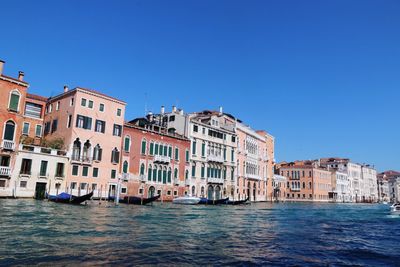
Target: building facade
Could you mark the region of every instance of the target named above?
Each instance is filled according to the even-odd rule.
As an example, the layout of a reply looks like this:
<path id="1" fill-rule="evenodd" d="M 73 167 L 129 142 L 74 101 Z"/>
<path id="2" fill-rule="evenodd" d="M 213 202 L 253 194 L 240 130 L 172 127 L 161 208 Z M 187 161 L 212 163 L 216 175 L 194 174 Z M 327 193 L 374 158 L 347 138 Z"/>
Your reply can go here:
<path id="1" fill-rule="evenodd" d="M 381 202 L 390 202 L 392 197 L 394 197 L 395 192 L 395 188 L 394 183 L 390 183 L 390 181 L 394 181 L 397 177 L 400 177 L 400 172 L 390 170 L 378 174 L 377 176 L 377 180 L 378 200 Z"/>
<path id="2" fill-rule="evenodd" d="M 64 92 L 48 100 L 45 113 L 44 128 L 44 133 L 45 139 L 49 141 L 62 143 L 70 160 L 65 182 L 66 191 L 75 195 L 82 195 L 92 191 L 94 192 L 94 198 L 102 198 L 115 197 L 117 193 L 118 180 L 119 176 L 121 152 L 122 134 L 125 110 L 125 102 L 119 100 L 90 89 L 81 88 L 77 88 L 70 90 L 64 86 Z"/>
<path id="3" fill-rule="evenodd" d="M 190 141 L 185 137 L 172 132 L 168 132 L 168 129 L 162 125 L 162 118 L 156 118 L 151 114 L 144 118 L 139 118 L 124 124 L 123 134 L 121 171 L 123 179 L 122 195 L 148 197 L 160 195 L 160 201 L 172 201 L 174 198 L 186 195 L 190 192 L 189 183 L 190 160 L 189 155 L 190 145 Z"/>

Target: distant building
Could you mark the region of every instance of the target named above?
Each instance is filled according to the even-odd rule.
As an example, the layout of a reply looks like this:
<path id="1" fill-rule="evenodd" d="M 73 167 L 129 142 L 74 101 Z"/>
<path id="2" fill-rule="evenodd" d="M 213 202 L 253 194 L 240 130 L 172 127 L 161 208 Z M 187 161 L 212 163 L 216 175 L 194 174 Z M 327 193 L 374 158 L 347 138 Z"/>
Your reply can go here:
<path id="1" fill-rule="evenodd" d="M 379 201 L 383 201 L 390 202 L 391 198 L 395 198 L 395 189 L 394 182 L 390 183 L 391 185 L 390 187 L 389 182 L 390 181 L 395 181 L 397 177 L 400 177 L 400 172 L 390 170 L 378 174 L 377 177 L 377 183 L 378 197 Z"/>
<path id="2" fill-rule="evenodd" d="M 123 197 L 124 195 L 149 197 L 157 195 L 161 196 L 160 201 L 170 201 L 174 198 L 188 194 L 190 190 L 189 186 L 190 156 L 189 152 L 190 148 L 190 143 L 189 139 L 168 130 L 162 123 L 162 117 L 155 118 L 151 113 L 147 117 L 135 119 L 129 122 L 124 124 L 123 135 L 121 172 L 124 181 L 121 192 Z"/>

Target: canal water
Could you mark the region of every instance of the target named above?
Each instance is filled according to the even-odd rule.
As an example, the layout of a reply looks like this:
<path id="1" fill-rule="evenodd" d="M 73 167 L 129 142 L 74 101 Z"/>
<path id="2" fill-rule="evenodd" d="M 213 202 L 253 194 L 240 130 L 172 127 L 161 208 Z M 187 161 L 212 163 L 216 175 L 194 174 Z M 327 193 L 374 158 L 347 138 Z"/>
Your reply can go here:
<path id="1" fill-rule="evenodd" d="M 112 265 L 157 265 L 180 266 L 184 265 L 277 266 L 400 266 L 400 217 L 389 215 L 389 206 L 361 204 L 307 204 L 289 203 L 277 204 L 261 203 L 243 206 L 180 206 L 157 203 L 152 206 L 113 206 L 104 202 L 100 205 L 94 202 L 87 206 L 73 206 L 33 200 L 0 200 L 0 265 L 74 265 L 78 264 L 93 265 L 101 264 Z"/>

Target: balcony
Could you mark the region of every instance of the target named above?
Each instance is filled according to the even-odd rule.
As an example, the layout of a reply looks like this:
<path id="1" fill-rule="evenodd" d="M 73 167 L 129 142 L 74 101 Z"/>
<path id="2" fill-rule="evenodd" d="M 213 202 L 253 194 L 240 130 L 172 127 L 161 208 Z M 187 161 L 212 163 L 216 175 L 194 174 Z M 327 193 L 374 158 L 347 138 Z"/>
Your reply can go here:
<path id="1" fill-rule="evenodd" d="M 7 166 L 0 166 L 0 176 L 4 176 L 9 177 L 11 176 L 11 168 Z"/>
<path id="2" fill-rule="evenodd" d="M 246 174 L 245 177 L 249 179 L 256 180 L 261 180 L 261 177 L 258 175 L 250 174 Z"/>
<path id="3" fill-rule="evenodd" d="M 219 184 L 223 184 L 224 182 L 225 181 L 221 178 L 207 178 L 207 182 L 210 183 Z"/>
<path id="4" fill-rule="evenodd" d="M 4 150 L 14 151 L 15 149 L 15 143 L 14 141 L 6 140 L 2 140 L 1 144 L 1 148 Z"/>
<path id="5" fill-rule="evenodd" d="M 224 163 L 225 160 L 224 160 L 223 156 L 219 155 L 213 155 L 211 154 L 207 156 L 207 161 L 211 162 Z"/>
<path id="6" fill-rule="evenodd" d="M 71 157 L 71 162 L 74 163 L 86 165 L 91 165 L 93 161 L 93 159 L 89 157 L 85 156 L 86 157 L 80 157 L 80 155 L 74 155 L 74 153 Z"/>
<path id="7" fill-rule="evenodd" d="M 169 164 L 171 162 L 171 158 L 167 156 L 157 155 L 155 155 L 154 158 L 154 162 L 156 163 L 165 164 Z"/>

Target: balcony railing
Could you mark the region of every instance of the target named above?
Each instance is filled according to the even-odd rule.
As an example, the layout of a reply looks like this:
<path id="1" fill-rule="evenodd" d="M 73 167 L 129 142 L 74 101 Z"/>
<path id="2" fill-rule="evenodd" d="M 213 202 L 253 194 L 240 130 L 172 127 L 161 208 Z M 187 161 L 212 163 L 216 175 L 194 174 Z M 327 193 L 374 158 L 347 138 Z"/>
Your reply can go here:
<path id="1" fill-rule="evenodd" d="M 207 182 L 209 183 L 213 183 L 222 184 L 224 183 L 224 180 L 221 178 L 207 178 Z"/>
<path id="2" fill-rule="evenodd" d="M 250 179 L 257 180 L 261 180 L 261 177 L 259 175 L 249 174 L 245 174 L 245 178 L 246 177 Z"/>
<path id="3" fill-rule="evenodd" d="M 11 168 L 7 166 L 0 166 L 0 176 L 11 176 Z"/>
<path id="4" fill-rule="evenodd" d="M 207 161 L 222 163 L 224 163 L 224 159 L 222 155 L 213 155 L 211 154 L 207 156 Z"/>
<path id="5" fill-rule="evenodd" d="M 79 155 L 74 155 L 74 153 L 71 157 L 71 161 L 72 161 L 84 164 L 90 164 L 88 165 L 92 164 L 93 160 L 91 157 L 83 156 L 82 157 Z"/>
<path id="6" fill-rule="evenodd" d="M 8 150 L 13 151 L 15 150 L 15 143 L 14 141 L 6 140 L 2 140 L 1 144 L 1 148 L 4 150 Z"/>
<path id="7" fill-rule="evenodd" d="M 162 163 L 165 164 L 169 164 L 171 162 L 171 158 L 167 156 L 157 155 L 155 155 L 154 158 L 154 162 Z"/>

